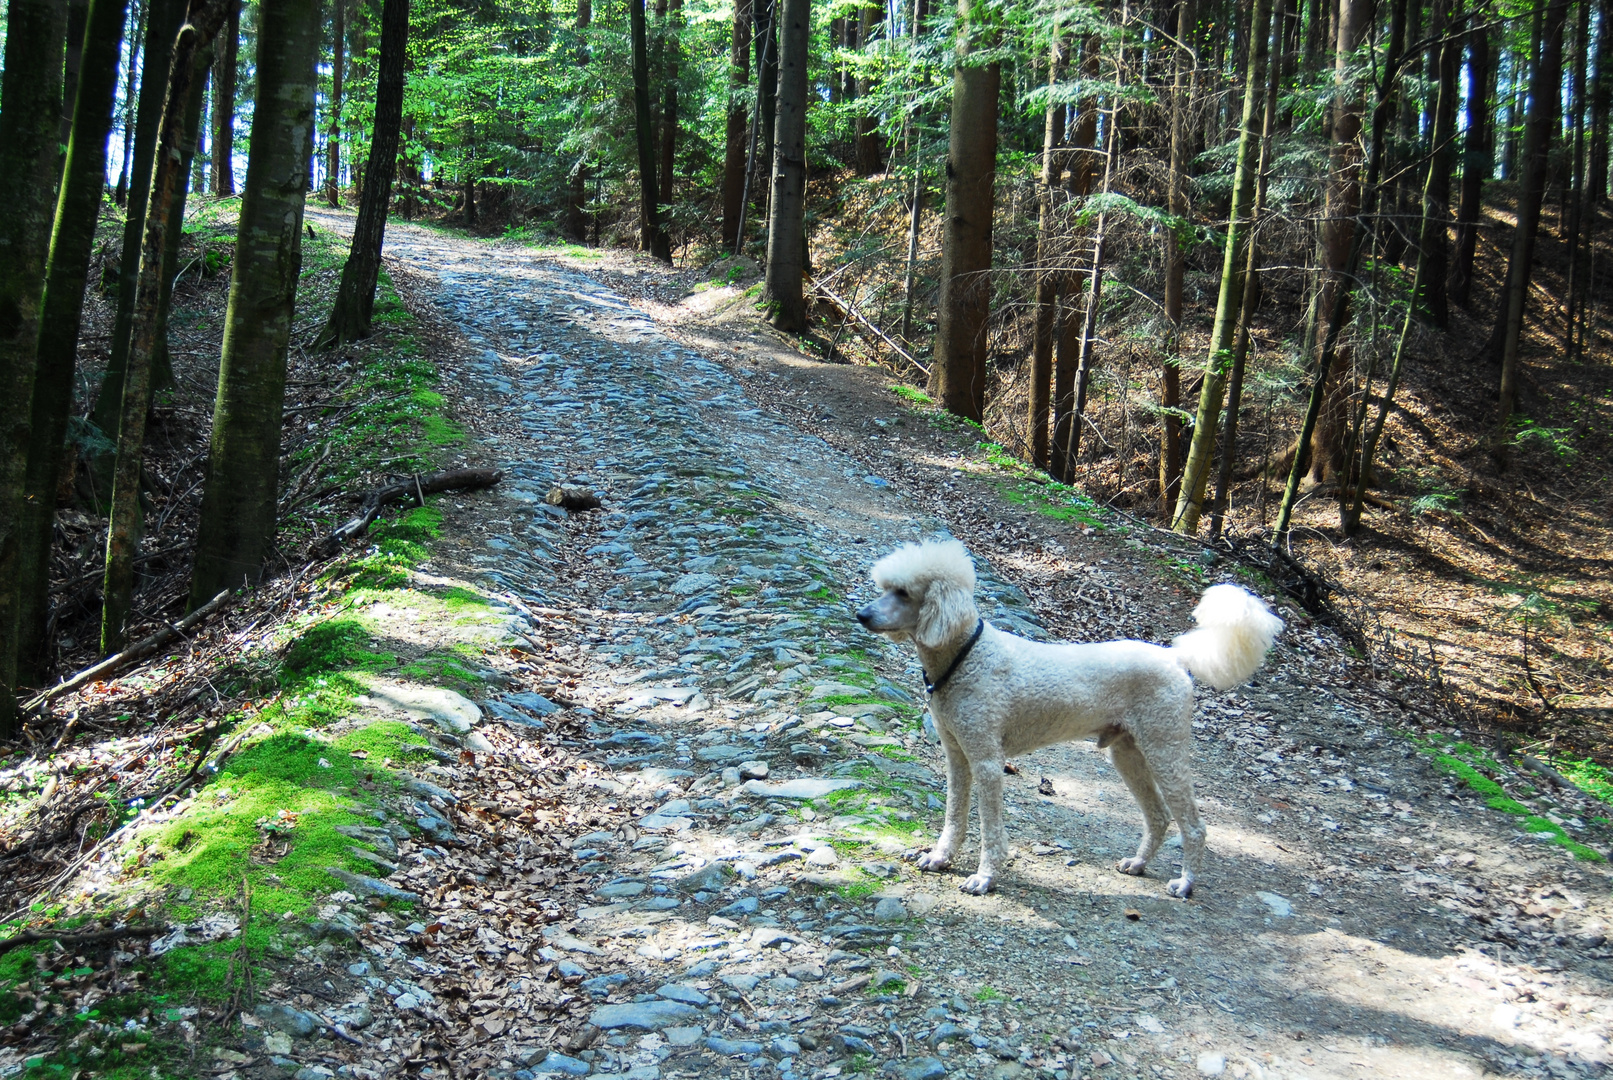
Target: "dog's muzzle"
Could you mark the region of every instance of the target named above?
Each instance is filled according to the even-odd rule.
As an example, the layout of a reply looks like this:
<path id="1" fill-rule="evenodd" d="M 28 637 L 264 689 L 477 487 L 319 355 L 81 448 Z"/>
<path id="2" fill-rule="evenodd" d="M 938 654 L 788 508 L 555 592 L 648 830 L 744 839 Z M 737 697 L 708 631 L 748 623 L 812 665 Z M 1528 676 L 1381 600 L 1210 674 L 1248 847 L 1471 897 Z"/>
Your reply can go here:
<path id="1" fill-rule="evenodd" d="M 871 625 L 875 617 L 874 604 L 871 603 L 861 608 L 856 611 L 855 616 L 862 625 L 867 628 L 872 628 Z"/>

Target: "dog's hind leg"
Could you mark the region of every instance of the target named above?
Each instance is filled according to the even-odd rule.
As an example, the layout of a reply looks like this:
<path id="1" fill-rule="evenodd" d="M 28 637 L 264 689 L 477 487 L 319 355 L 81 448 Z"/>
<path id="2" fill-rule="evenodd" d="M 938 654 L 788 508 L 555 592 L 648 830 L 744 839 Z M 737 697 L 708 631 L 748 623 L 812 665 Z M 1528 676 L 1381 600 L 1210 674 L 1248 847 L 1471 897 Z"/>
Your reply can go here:
<path id="1" fill-rule="evenodd" d="M 972 780 L 969 762 L 960 745 L 945 728 L 938 725 L 947 764 L 948 778 L 944 825 L 940 836 L 935 846 L 916 860 L 920 870 L 940 871 L 949 866 L 965 838 Z"/>
<path id="2" fill-rule="evenodd" d="M 962 891 L 982 896 L 991 890 L 999 867 L 1008 861 L 1008 848 L 1003 820 L 1003 762 L 1001 758 L 972 762 L 975 785 L 978 790 L 977 802 L 981 828 L 981 851 L 977 872 L 966 880 L 960 887 Z"/>
<path id="3" fill-rule="evenodd" d="M 1170 895 L 1185 899 L 1192 895 L 1196 873 L 1201 865 L 1207 831 L 1200 818 L 1194 797 L 1191 772 L 1185 751 L 1180 754 L 1159 755 L 1154 772 L 1158 787 L 1181 831 L 1183 856 L 1181 876 L 1168 882 L 1167 890 Z"/>
<path id="4" fill-rule="evenodd" d="M 1140 876 L 1145 872 L 1146 866 L 1165 840 L 1170 822 L 1170 812 L 1161 796 L 1154 772 L 1132 736 L 1127 733 L 1109 747 L 1111 760 L 1141 808 L 1144 816 L 1145 830 L 1135 856 L 1118 861 L 1117 868 L 1123 873 Z"/>

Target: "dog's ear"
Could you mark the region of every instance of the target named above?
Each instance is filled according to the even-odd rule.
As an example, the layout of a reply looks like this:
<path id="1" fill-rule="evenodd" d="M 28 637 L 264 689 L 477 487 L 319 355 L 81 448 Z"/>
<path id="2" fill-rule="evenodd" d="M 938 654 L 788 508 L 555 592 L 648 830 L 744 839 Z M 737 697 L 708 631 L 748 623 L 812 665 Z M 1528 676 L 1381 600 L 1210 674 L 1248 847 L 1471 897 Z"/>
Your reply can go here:
<path id="1" fill-rule="evenodd" d="M 921 605 L 913 637 L 919 645 L 929 648 L 938 648 L 964 632 L 977 616 L 972 594 L 953 581 L 943 578 L 930 582 Z"/>

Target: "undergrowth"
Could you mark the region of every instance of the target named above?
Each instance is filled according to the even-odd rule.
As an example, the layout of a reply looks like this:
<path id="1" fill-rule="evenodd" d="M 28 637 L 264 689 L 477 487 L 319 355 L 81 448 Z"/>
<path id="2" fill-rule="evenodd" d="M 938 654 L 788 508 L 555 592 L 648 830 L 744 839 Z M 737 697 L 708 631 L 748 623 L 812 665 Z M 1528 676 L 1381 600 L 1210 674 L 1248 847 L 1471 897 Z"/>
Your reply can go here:
<path id="1" fill-rule="evenodd" d="M 1520 826 L 1529 834 L 1545 836 L 1552 842 L 1571 852 L 1576 859 L 1599 862 L 1607 860 L 1603 854 L 1571 837 L 1561 823 L 1543 815 L 1511 795 L 1494 777 L 1503 771 L 1499 762 L 1486 751 L 1450 737 L 1434 734 L 1425 736 L 1413 736 L 1413 740 L 1430 752 L 1438 770 L 1457 779 L 1483 798 L 1489 808 L 1520 818 Z M 1517 793 L 1527 799 L 1537 794 L 1531 786 L 1523 785 Z"/>

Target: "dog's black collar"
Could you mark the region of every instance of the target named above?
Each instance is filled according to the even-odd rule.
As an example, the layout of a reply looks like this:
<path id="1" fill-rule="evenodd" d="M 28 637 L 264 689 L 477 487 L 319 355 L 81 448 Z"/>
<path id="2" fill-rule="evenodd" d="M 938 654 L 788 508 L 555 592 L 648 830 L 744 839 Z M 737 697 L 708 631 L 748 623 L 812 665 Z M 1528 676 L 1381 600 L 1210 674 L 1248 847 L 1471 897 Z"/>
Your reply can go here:
<path id="1" fill-rule="evenodd" d="M 954 657 L 951 663 L 942 675 L 932 683 L 926 671 L 924 674 L 926 693 L 932 696 L 947 683 L 950 678 L 961 664 L 968 656 L 982 635 L 984 627 L 984 619 L 980 618 L 972 635 L 967 642 Z"/>

